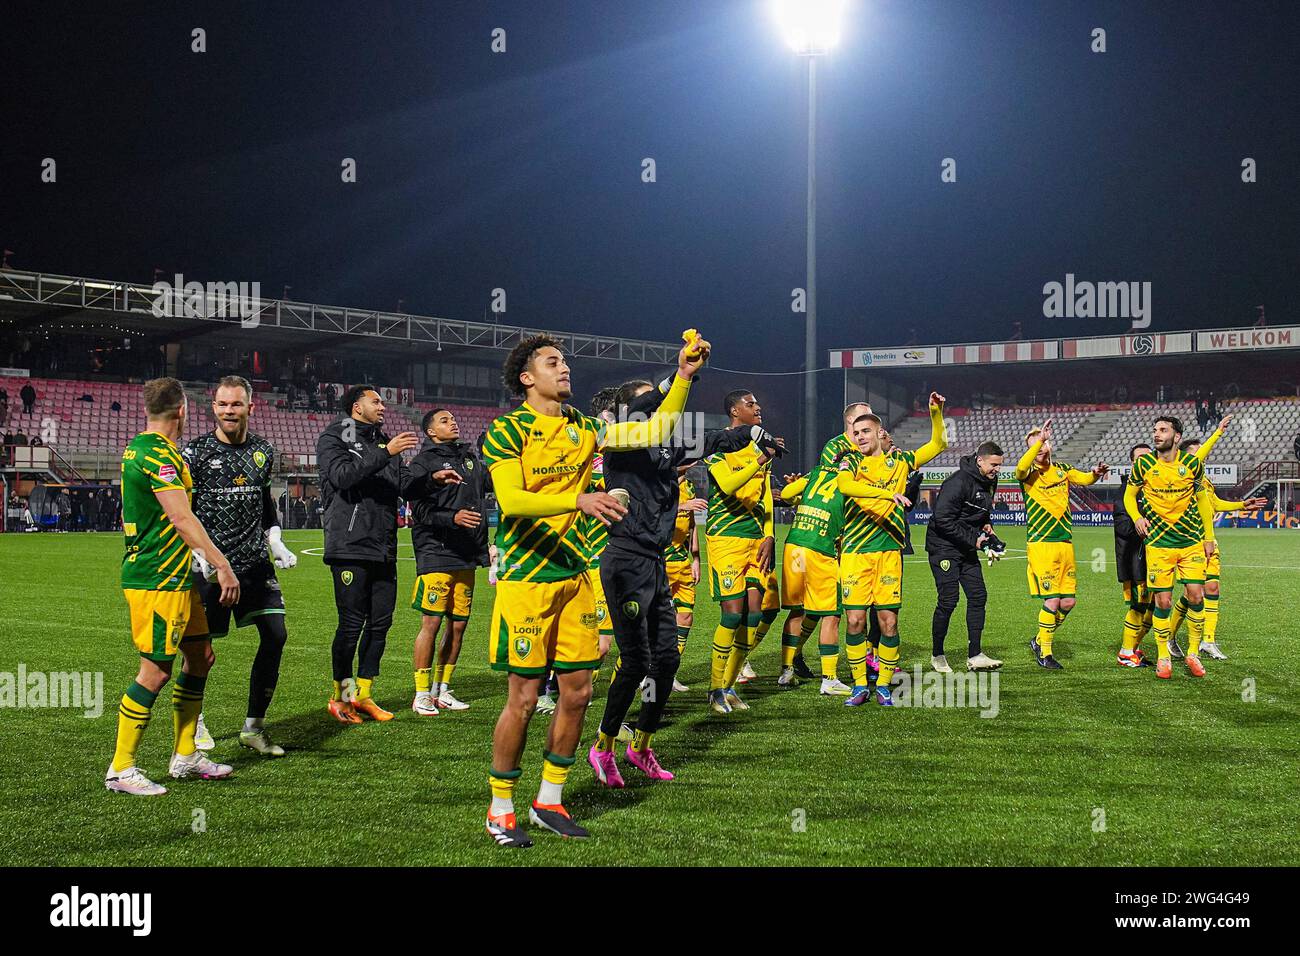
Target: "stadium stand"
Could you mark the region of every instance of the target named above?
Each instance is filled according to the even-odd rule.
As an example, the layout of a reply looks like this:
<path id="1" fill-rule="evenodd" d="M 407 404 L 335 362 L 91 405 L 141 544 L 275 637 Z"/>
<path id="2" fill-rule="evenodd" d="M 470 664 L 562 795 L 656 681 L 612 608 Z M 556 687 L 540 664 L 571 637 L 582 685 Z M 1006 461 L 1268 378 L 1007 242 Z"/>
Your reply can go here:
<path id="1" fill-rule="evenodd" d="M 11 395 L 15 395 L 29 380 L 38 395 L 32 414 L 23 414 L 21 402 L 11 400 L 6 420 L 0 424 L 0 430 L 25 433 L 29 437 L 40 435 L 47 444 L 65 454 L 98 453 L 117 454 L 143 426 L 144 416 L 140 385 L 40 378 L 4 380 Z M 296 456 L 298 466 L 308 466 L 320 433 L 336 416 L 327 412 L 291 411 L 275 406 L 280 397 L 273 393 L 259 393 L 252 428 L 273 443 L 282 455 Z M 387 415 L 387 430 L 390 434 L 406 430 L 416 430 L 424 412 L 435 407 L 448 407 L 456 415 L 466 440 L 473 441 L 501 411 L 496 407 L 423 403 L 413 406 L 390 406 Z M 207 402 L 212 390 L 191 390 L 190 395 L 197 412 L 191 416 L 184 438 L 188 439 L 212 427 Z M 115 400 L 121 407 L 120 412 L 110 409 Z M 82 396 L 90 396 L 93 401 L 83 401 Z"/>

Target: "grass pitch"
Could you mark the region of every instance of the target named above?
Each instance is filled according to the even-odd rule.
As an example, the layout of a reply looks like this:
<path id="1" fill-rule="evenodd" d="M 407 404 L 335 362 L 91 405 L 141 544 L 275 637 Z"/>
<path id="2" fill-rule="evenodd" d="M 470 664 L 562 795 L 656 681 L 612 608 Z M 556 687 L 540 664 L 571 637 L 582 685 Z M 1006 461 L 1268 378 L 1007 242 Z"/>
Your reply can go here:
<path id="1" fill-rule="evenodd" d="M 725 718 L 710 716 L 703 703 L 716 606 L 701 600 L 680 676 L 693 690 L 673 698 L 656 749 L 678 780 L 650 785 L 624 764 L 629 788 L 610 792 L 596 787 L 584 756 L 603 706 L 605 681 L 598 690 L 565 801 L 594 838 L 573 844 L 540 832 L 525 852 L 497 849 L 483 833 L 491 730 L 504 698 L 503 679 L 487 668 L 487 624 L 493 592 L 483 576 L 453 688 L 472 709 L 425 719 L 411 713 L 410 653 L 419 618 L 408 606 L 415 564 L 401 563 L 398 607 L 376 696 L 399 717 L 389 724 L 345 727 L 328 718 L 329 646 L 336 621 L 329 576 L 317 555 L 282 575 L 290 639 L 268 727 L 291 754 L 268 761 L 237 746 L 256 631 L 245 628 L 220 641 L 204 708 L 218 742 L 214 756 L 237 767 L 229 781 L 175 783 L 164 775 L 171 741 L 169 694 L 160 697 L 139 764 L 171 789 L 162 799 L 130 798 L 105 791 L 101 781 L 113 748 L 117 701 L 137 667 L 117 579 L 122 543 L 119 535 L 3 535 L 0 539 L 0 671 L 90 671 L 104 674 L 103 715 L 92 720 L 69 708 L 0 711 L 1 863 L 8 865 L 326 865 L 859 865 L 864 864 L 1243 865 L 1300 863 L 1293 808 L 1300 763 L 1298 651 L 1293 598 L 1300 583 L 1300 537 L 1285 531 L 1224 530 L 1225 576 L 1219 639 L 1232 660 L 1207 663 L 1208 678 L 1196 682 L 1177 664 L 1172 682 L 1115 665 L 1124 609 L 1114 575 L 1110 529 L 1076 531 L 1080 601 L 1055 641 L 1063 672 L 1043 672 L 1026 647 L 1035 627 L 1035 604 L 1026 596 L 1023 529 L 1005 529 L 1012 556 L 986 573 L 991 594 L 984 649 L 1002 659 L 997 717 L 983 719 L 977 709 L 842 707 L 842 699 L 820 698 L 815 683 L 779 692 L 779 621 L 753 658 L 761 679 L 744 692 L 754 709 Z M 904 665 L 927 662 L 934 587 L 922 554 L 907 560 L 901 630 Z M 538 717 L 529 740 L 517 804 L 525 807 L 539 783 L 544 719 Z M 948 641 L 950 660 L 964 657 L 964 611 L 959 607 Z M 320 548 L 320 532 L 288 532 L 293 549 Z"/>

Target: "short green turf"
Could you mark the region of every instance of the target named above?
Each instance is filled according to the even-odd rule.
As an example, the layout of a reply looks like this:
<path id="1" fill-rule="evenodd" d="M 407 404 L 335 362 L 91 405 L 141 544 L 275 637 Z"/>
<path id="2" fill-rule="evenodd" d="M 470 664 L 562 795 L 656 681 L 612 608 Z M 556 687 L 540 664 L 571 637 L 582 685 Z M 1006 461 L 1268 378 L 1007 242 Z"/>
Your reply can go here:
<path id="1" fill-rule="evenodd" d="M 1056 639 L 1063 672 L 1040 671 L 1028 651 L 1037 609 L 1026 593 L 1023 529 L 1007 529 L 1010 558 L 985 573 L 991 590 L 984 649 L 1003 660 L 996 717 L 968 708 L 846 708 L 810 683 L 779 692 L 779 623 L 755 655 L 759 680 L 744 691 L 752 711 L 712 717 L 703 704 L 716 608 L 702 595 L 680 676 L 692 691 L 674 697 L 655 747 L 676 781 L 650 785 L 624 762 L 627 790 L 598 789 L 584 758 L 605 700 L 602 680 L 565 799 L 593 838 L 571 843 L 541 832 L 529 851 L 498 849 L 483 832 L 491 730 L 503 700 L 503 679 L 488 670 L 486 634 L 493 593 L 483 576 L 453 689 L 472 709 L 423 719 L 411 711 L 410 653 L 419 615 L 408 607 L 415 565 L 401 561 L 398 610 L 375 696 L 398 715 L 392 723 L 344 727 L 326 715 L 334 612 L 329 575 L 316 555 L 282 575 L 290 639 L 268 729 L 291 753 L 269 761 L 237 746 L 256 631 L 247 628 L 220 640 L 204 709 L 221 758 L 237 768 L 225 782 L 172 782 L 165 774 L 171 735 L 169 693 L 161 697 L 139 758 L 143 769 L 172 786 L 165 797 L 143 800 L 107 792 L 101 781 L 112 752 L 117 701 L 136 670 L 117 576 L 122 542 L 117 535 L 0 535 L 0 670 L 103 672 L 104 714 L 94 720 L 68 709 L 0 710 L 1 863 L 8 865 L 820 865 L 824 864 L 1243 865 L 1300 863 L 1294 804 L 1300 777 L 1297 593 L 1300 582 L 1300 537 L 1286 531 L 1224 530 L 1226 566 L 1219 638 L 1231 661 L 1207 661 L 1208 677 L 1197 682 L 1178 664 L 1171 682 L 1115 665 L 1124 608 L 1114 574 L 1110 529 L 1076 531 L 1080 602 Z M 905 663 L 927 662 L 935 590 L 922 554 L 907 560 L 901 630 Z M 524 808 L 539 784 L 544 719 L 535 719 L 516 802 Z M 966 626 L 959 608 L 947 643 L 950 661 L 963 661 Z M 320 533 L 286 532 L 291 548 L 320 548 Z"/>

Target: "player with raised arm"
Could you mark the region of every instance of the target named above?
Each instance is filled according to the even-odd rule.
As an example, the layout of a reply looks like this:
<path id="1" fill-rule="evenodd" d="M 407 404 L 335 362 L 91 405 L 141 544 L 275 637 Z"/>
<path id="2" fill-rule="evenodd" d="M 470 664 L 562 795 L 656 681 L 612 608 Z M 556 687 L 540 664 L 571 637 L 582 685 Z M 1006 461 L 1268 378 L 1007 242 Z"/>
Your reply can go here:
<path id="1" fill-rule="evenodd" d="M 1207 557 L 1204 603 L 1204 624 L 1201 651 L 1211 659 L 1224 660 L 1228 658 L 1216 642 L 1221 590 L 1221 551 L 1211 522 L 1206 528 L 1206 540 L 1213 543 L 1213 550 Z M 1199 489 L 1207 495 L 1215 513 L 1261 509 L 1267 506 L 1267 499 L 1260 497 L 1230 502 L 1219 497 L 1207 475 Z M 1186 439 L 1179 446 L 1180 450 L 1197 456 L 1203 463 L 1208 460 L 1208 454 L 1230 423 L 1232 416 L 1228 415 L 1219 425 L 1215 432 L 1203 442 L 1199 439 Z M 1170 615 L 1170 651 L 1173 658 L 1183 657 L 1177 643 L 1177 633 L 1189 608 L 1186 595 L 1181 595 Z"/>
<path id="2" fill-rule="evenodd" d="M 182 670 L 173 689 L 173 754 L 169 766 L 170 776 L 218 779 L 230 775 L 233 767 L 213 762 L 195 747 L 194 737 L 207 676 L 215 660 L 202 603 L 192 585 L 192 557 L 197 551 L 213 569 L 220 589 L 220 605 L 233 608 L 240 599 L 240 583 L 227 558 L 213 542 L 190 507 L 191 475 L 176 443 L 184 430 L 188 409 L 184 388 L 174 377 L 148 381 L 142 389 L 147 415 L 147 429 L 132 439 L 122 454 L 121 481 L 123 531 L 125 548 L 120 579 L 129 610 L 132 638 L 141 661 L 135 680 L 120 701 L 115 752 L 105 777 L 106 789 L 138 796 L 166 794 L 166 788 L 150 780 L 135 764 L 136 754 L 158 695 L 171 676 L 176 652 L 182 653 Z"/>
<path id="3" fill-rule="evenodd" d="M 243 377 L 232 375 L 219 380 L 211 402 L 216 428 L 189 441 L 182 452 L 193 479 L 193 512 L 228 559 L 240 582 L 240 601 L 230 609 L 221 604 L 221 587 L 202 575 L 196 581 L 212 638 L 227 636 L 231 628 L 256 627 L 259 643 L 250 672 L 246 718 L 238 739 L 241 745 L 269 757 L 284 756 L 284 749 L 270 739 L 265 730 L 265 718 L 278 681 L 281 660 L 287 637 L 284 599 L 275 570 L 295 567 L 298 558 L 282 542 L 277 510 L 270 494 L 276 451 L 268 441 L 248 430 L 254 407 L 252 385 Z M 200 713 L 196 745 L 203 748 L 203 719 Z"/>
<path id="4" fill-rule="evenodd" d="M 1027 449 L 1016 464 L 1016 476 L 1020 484 L 1025 505 L 1027 530 L 1027 577 L 1030 596 L 1043 602 L 1038 614 L 1038 632 L 1029 644 L 1039 666 L 1058 671 L 1062 666 L 1052 654 L 1054 636 L 1076 603 L 1076 573 L 1069 492 L 1070 484 L 1089 485 L 1109 474 L 1109 466 L 1099 462 L 1090 472 L 1083 472 L 1053 460 L 1052 424 L 1049 418 L 1039 427 L 1031 429 L 1026 436 Z"/>
<path id="5" fill-rule="evenodd" d="M 738 451 L 714 453 L 705 459 L 709 476 L 709 491 L 706 536 L 713 599 L 721 605 L 720 623 L 715 631 L 712 648 L 709 701 L 710 708 L 719 715 L 749 709 L 734 690 L 748 656 L 779 611 L 779 592 L 775 575 L 775 549 L 773 504 L 769 464 L 774 453 L 752 444 Z M 745 426 L 762 429 L 762 408 L 751 391 L 739 388 L 728 393 L 723 402 L 732 428 Z"/>
<path id="6" fill-rule="evenodd" d="M 858 450 L 845 455 L 838 467 L 837 487 L 847 500 L 840 567 L 841 599 L 847 617 L 846 650 L 855 686 L 845 706 L 860 706 L 870 699 L 866 636 L 867 610 L 875 608 L 881 630 L 875 698 L 881 706 L 893 706 L 890 684 L 899 658 L 898 612 L 901 607 L 903 566 L 902 553 L 907 537 L 905 508 L 912 503 L 904 496 L 909 474 L 933 459 L 947 447 L 943 417 L 944 397 L 935 391 L 929 395 L 930 440 L 914 452 L 894 448 L 886 455 L 881 445 L 882 420 L 873 414 L 859 415 L 853 424 L 853 437 Z"/>
<path id="7" fill-rule="evenodd" d="M 1156 677 L 1166 679 L 1173 677 L 1170 653 L 1172 593 L 1175 584 L 1182 584 L 1188 604 L 1189 647 L 1185 662 L 1191 677 L 1204 677 L 1205 671 L 1198 654 L 1203 631 L 1204 583 L 1207 557 L 1213 550 L 1213 542 L 1206 539 L 1206 528 L 1213 526 L 1212 506 L 1201 487 L 1204 476 L 1203 460 L 1178 449 L 1182 436 L 1182 422 L 1175 417 L 1162 415 L 1153 423 L 1153 452 L 1142 455 L 1134 464 L 1125 490 L 1124 505 L 1138 533 L 1145 539 L 1147 582 L 1154 599 L 1153 624 L 1157 645 Z"/>
<path id="8" fill-rule="evenodd" d="M 554 667 L 561 688 L 555 714 L 548 728 L 540 790 L 529 811 L 531 823 L 563 836 L 577 838 L 589 836 L 563 806 L 562 793 L 577 747 L 592 689 L 591 670 L 597 666 L 599 653 L 594 597 L 587 574 L 587 548 L 577 526 L 580 514 L 620 521 L 627 509 L 607 492 L 587 492 L 597 451 L 655 447 L 668 440 L 685 405 L 692 379 L 709 355 L 709 344 L 695 336 L 679 353 L 677 374 L 659 409 L 649 421 L 606 424 L 564 404 L 572 393 L 568 366 L 556 340 L 544 334 L 525 339 L 513 349 L 503 365 L 503 384 L 525 400 L 519 408 L 493 421 L 482 448 L 498 499 L 501 517 L 497 532 L 499 574 L 489 639 L 491 667 L 508 673 L 507 701 L 495 727 L 489 776 L 492 797 L 486 823 L 487 834 L 500 846 L 527 847 L 532 842 L 516 820 L 513 798 L 527 733 L 543 677 Z"/>

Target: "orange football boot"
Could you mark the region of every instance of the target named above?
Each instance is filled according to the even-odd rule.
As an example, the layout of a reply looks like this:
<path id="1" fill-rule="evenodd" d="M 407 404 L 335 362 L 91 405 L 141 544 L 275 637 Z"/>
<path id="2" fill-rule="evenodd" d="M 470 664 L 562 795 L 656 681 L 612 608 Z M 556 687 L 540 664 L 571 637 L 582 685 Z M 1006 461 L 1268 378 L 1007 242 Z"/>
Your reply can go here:
<path id="1" fill-rule="evenodd" d="M 394 714 L 384 709 L 375 702 L 373 698 L 367 697 L 355 701 L 353 705 L 357 713 L 381 722 L 389 721 L 394 718 Z"/>
<path id="2" fill-rule="evenodd" d="M 1157 660 L 1156 669 L 1156 677 L 1162 679 L 1170 679 L 1172 675 L 1171 659 L 1163 658 Z"/>
<path id="3" fill-rule="evenodd" d="M 1196 677 L 1204 677 L 1206 673 L 1205 669 L 1200 660 L 1199 656 L 1187 655 L 1185 658 L 1185 663 L 1191 676 Z"/>
<path id="4" fill-rule="evenodd" d="M 340 722 L 346 724 L 359 724 L 363 722 L 351 703 L 347 701 L 331 699 L 328 704 L 328 710 L 331 715 Z"/>

